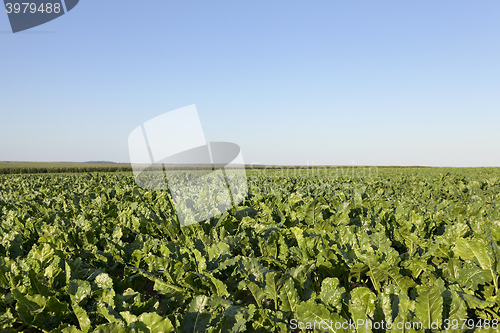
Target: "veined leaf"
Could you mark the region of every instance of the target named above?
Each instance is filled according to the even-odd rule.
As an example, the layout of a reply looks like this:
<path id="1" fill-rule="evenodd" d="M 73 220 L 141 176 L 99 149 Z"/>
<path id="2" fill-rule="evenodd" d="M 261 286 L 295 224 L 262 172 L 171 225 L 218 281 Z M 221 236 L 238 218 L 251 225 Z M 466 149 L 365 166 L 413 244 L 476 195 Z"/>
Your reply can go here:
<path id="1" fill-rule="evenodd" d="M 400 273 L 400 269 L 396 266 L 391 266 L 393 267 L 387 268 L 387 274 L 396 284 L 404 293 L 407 293 L 409 288 L 415 286 L 415 283 L 410 277 L 404 276 Z"/>
<path id="2" fill-rule="evenodd" d="M 174 331 L 174 328 L 171 322 L 168 318 L 164 318 L 155 313 L 142 313 L 138 318 L 138 320 L 144 323 L 151 333 L 169 333 Z"/>
<path id="3" fill-rule="evenodd" d="M 341 307 L 342 295 L 345 291 L 345 288 L 339 286 L 339 282 L 338 278 L 327 278 L 322 281 L 320 297 L 322 301 L 326 304 L 338 309 Z"/>
<path id="4" fill-rule="evenodd" d="M 92 332 L 95 333 L 130 333 L 130 329 L 129 331 L 123 324 L 119 323 L 111 323 L 107 324 L 100 325 Z"/>
<path id="5" fill-rule="evenodd" d="M 206 274 L 206 276 L 208 276 L 213 285 L 215 289 L 216 295 L 221 297 L 224 296 L 228 297 L 229 295 L 229 293 L 226 286 L 223 282 L 216 278 L 211 274 Z"/>
<path id="6" fill-rule="evenodd" d="M 250 291 L 252 294 L 259 308 L 262 308 L 262 304 L 265 298 L 265 294 L 259 286 L 254 283 L 250 281 L 248 283 L 247 281 L 247 286 Z"/>
<path id="7" fill-rule="evenodd" d="M 275 309 L 276 311 L 278 308 L 278 292 L 276 284 L 276 273 L 272 272 L 268 272 L 265 277 L 265 282 L 266 280 L 264 291 L 265 294 L 268 298 L 273 300 Z"/>
<path id="8" fill-rule="evenodd" d="M 451 302 L 449 314 L 449 320 L 451 324 L 455 319 L 459 323 L 461 323 L 461 319 L 467 318 L 467 307 L 465 303 L 455 291 L 451 291 Z M 450 331 L 452 333 L 461 333 L 466 331 L 466 328 L 462 329 L 460 327 L 456 329 L 451 328 Z"/>
<path id="9" fill-rule="evenodd" d="M 206 270 L 207 266 L 206 264 L 206 260 L 202 255 L 197 249 L 192 249 L 192 250 L 195 255 L 197 265 L 198 273 L 202 273 Z"/>
<path id="10" fill-rule="evenodd" d="M 109 275 L 105 273 L 101 273 L 95 278 L 95 282 L 99 288 L 104 289 L 112 289 L 113 287 L 113 281 Z"/>
<path id="11" fill-rule="evenodd" d="M 297 241 L 298 245 L 299 248 L 303 248 L 304 244 L 304 240 L 303 231 L 301 228 L 295 227 L 290 228 Z"/>
<path id="12" fill-rule="evenodd" d="M 462 292 L 458 292 L 458 294 L 462 300 L 464 300 L 467 304 L 469 308 L 476 309 L 484 309 L 490 307 L 494 305 L 494 302 L 484 300 L 480 299 L 473 295 L 471 295 L 467 293 Z"/>
<path id="13" fill-rule="evenodd" d="M 478 269 L 477 267 L 474 269 L 469 269 L 463 268 L 458 270 L 457 279 L 458 283 L 464 288 L 474 291 L 478 288 L 478 285 L 484 284 L 488 282 L 492 281 L 491 271 L 482 269 Z"/>
<path id="14" fill-rule="evenodd" d="M 290 277 L 285 280 L 285 281 L 281 287 L 279 297 L 281 301 L 281 307 L 284 311 L 288 311 L 295 312 L 297 306 L 299 301 L 297 292 L 294 285 L 293 279 Z"/>
<path id="15" fill-rule="evenodd" d="M 296 316 L 297 320 L 305 324 L 304 329 L 314 330 L 314 332 L 332 332 L 332 325 L 335 332 L 347 332 L 347 330 L 342 328 L 342 324 L 335 328 L 335 323 L 341 324 L 345 322 L 346 320 L 342 318 L 337 314 L 332 314 L 324 305 L 307 302 L 301 302 L 297 308 L 296 312 Z"/>
<path id="16" fill-rule="evenodd" d="M 411 314 L 415 309 L 415 302 L 410 300 L 406 295 L 400 294 L 399 296 L 398 313 L 397 317 L 394 319 L 392 327 L 391 332 L 402 333 L 412 333 L 421 331 L 422 327 L 417 326 L 422 324 Z"/>
<path id="17" fill-rule="evenodd" d="M 375 309 L 375 305 L 376 297 L 372 291 L 367 288 L 363 287 L 359 287 L 352 290 L 350 294 L 351 297 L 350 302 L 350 311 L 352 315 L 352 320 L 355 322 L 361 321 L 365 324 L 357 327 L 357 332 L 371 332 L 370 323 L 372 323 L 372 320 Z"/>
<path id="18" fill-rule="evenodd" d="M 479 238 L 469 239 L 459 238 L 454 248 L 454 253 L 462 259 L 468 260 L 472 260 L 479 264 L 482 269 L 490 272 L 491 276 L 496 290 L 498 290 L 497 279 L 498 281 L 498 273 L 496 269 L 496 259 L 493 253 L 489 249 L 487 242 Z"/>
<path id="19" fill-rule="evenodd" d="M 197 296 L 192 300 L 187 309 L 187 313 L 185 319 L 184 332 L 194 333 L 197 332 L 205 332 L 206 327 L 212 316 L 208 313 L 204 312 L 205 307 L 208 301 L 208 297 L 204 296 Z"/>
<path id="20" fill-rule="evenodd" d="M 72 308 L 76 316 L 79 323 L 81 329 L 83 333 L 88 333 L 91 327 L 91 322 L 86 311 L 82 308 L 81 308 L 76 302 L 72 304 Z"/>
<path id="21" fill-rule="evenodd" d="M 88 281 L 78 280 L 73 280 L 69 282 L 68 291 L 70 295 L 72 302 L 78 304 L 84 299 L 89 296 L 90 296 L 91 292 L 91 286 L 89 282 Z"/>
<path id="22" fill-rule="evenodd" d="M 315 226 L 318 222 L 323 221 L 322 210 L 321 205 L 318 200 L 314 200 L 309 203 L 309 204 L 306 210 L 305 219 L 305 223 L 310 226 Z"/>
<path id="23" fill-rule="evenodd" d="M 443 302 L 443 299 L 440 292 L 434 286 L 430 288 L 422 288 L 421 287 L 422 291 L 419 295 L 416 300 L 415 310 L 415 314 L 420 320 L 425 328 L 431 327 L 431 324 L 437 321 L 440 323 L 442 322 Z"/>

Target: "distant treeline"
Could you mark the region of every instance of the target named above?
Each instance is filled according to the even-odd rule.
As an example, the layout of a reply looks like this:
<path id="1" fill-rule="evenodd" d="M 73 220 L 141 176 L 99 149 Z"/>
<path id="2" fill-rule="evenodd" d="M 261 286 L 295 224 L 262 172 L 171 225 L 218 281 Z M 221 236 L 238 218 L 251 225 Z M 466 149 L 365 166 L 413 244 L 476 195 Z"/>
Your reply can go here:
<path id="1" fill-rule="evenodd" d="M 0 174 L 27 174 L 50 173 L 71 173 L 94 172 L 132 172 L 131 166 L 108 166 L 104 167 L 96 166 L 91 166 L 87 167 L 28 167 L 16 167 L 0 168 Z"/>

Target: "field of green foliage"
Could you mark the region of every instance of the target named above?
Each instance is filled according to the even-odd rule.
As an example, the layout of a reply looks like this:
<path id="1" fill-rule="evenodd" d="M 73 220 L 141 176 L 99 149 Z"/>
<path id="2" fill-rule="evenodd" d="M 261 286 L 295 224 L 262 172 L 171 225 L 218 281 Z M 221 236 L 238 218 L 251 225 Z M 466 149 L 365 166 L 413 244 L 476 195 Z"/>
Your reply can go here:
<path id="1" fill-rule="evenodd" d="M 321 169 L 248 170 L 249 194 L 240 206 L 202 223 L 180 228 L 167 191 L 138 189 L 131 173 L 105 173 L 0 175 L 0 332 L 297 332 L 301 331 L 330 332 L 447 332 L 497 332 L 500 319 L 500 169 L 389 168 Z"/>
<path id="2" fill-rule="evenodd" d="M 24 174 L 47 173 L 62 173 L 85 172 L 132 172 L 130 165 L 113 163 L 109 162 L 97 163 L 90 162 L 86 163 L 58 162 L 0 162 L 0 174 Z"/>

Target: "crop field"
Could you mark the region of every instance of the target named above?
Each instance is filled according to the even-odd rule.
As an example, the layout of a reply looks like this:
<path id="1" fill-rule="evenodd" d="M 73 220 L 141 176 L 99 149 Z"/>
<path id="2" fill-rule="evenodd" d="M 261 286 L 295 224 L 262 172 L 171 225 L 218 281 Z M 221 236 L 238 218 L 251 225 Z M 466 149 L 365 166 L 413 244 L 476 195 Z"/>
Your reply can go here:
<path id="1" fill-rule="evenodd" d="M 168 191 L 140 189 L 129 172 L 97 173 L 0 174 L 0 332 L 151 332 L 474 332 L 497 332 L 500 319 L 500 168 L 357 168 L 269 169 L 247 170 L 249 194 L 240 205 L 201 223 L 180 228 Z"/>
<path id="2" fill-rule="evenodd" d="M 45 173 L 56 173 L 79 172 L 98 172 L 131 171 L 130 164 L 122 164 L 107 162 L 98 163 L 96 162 L 79 163 L 67 162 L 0 162 L 0 174 L 22 174 Z"/>

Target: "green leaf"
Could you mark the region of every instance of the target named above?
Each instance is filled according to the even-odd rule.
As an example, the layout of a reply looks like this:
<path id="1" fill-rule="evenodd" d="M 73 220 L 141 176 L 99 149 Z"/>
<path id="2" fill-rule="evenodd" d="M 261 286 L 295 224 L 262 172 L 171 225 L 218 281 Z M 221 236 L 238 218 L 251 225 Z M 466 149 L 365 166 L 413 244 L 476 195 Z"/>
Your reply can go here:
<path id="1" fill-rule="evenodd" d="M 393 266 L 387 269 L 387 274 L 396 284 L 404 293 L 407 293 L 409 288 L 415 287 L 415 283 L 410 277 L 404 276 L 400 273 L 400 268 L 397 266 Z"/>
<path id="2" fill-rule="evenodd" d="M 431 324 L 437 321 L 440 323 L 442 322 L 443 302 L 443 299 L 440 293 L 435 286 L 430 288 L 421 288 L 422 291 L 416 299 L 415 314 L 420 320 L 424 327 L 431 327 Z"/>
<path id="3" fill-rule="evenodd" d="M 338 278 L 326 278 L 322 281 L 321 288 L 320 299 L 326 304 L 338 309 L 340 309 L 342 301 L 342 295 L 345 291 L 345 288 L 339 286 L 339 282 Z"/>
<path id="4" fill-rule="evenodd" d="M 65 313 L 69 311 L 69 308 L 67 303 L 61 302 L 55 297 L 51 296 L 47 300 L 45 304 L 45 310 L 52 312 L 62 314 L 60 313 Z"/>
<path id="5" fill-rule="evenodd" d="M 295 311 L 299 301 L 297 292 L 294 285 L 293 279 L 289 276 L 284 282 L 280 289 L 279 297 L 281 301 L 281 309 L 284 311 L 289 311 L 293 312 Z"/>
<path id="6" fill-rule="evenodd" d="M 154 290 L 157 291 L 162 294 L 168 295 L 173 294 L 179 292 L 186 292 L 183 288 L 164 282 L 160 280 L 155 280 Z"/>
<path id="7" fill-rule="evenodd" d="M 495 261 L 496 257 L 489 248 L 489 244 L 485 241 L 479 238 L 469 239 L 460 238 L 457 241 L 454 249 L 453 249 L 456 255 L 465 260 L 471 260 L 479 264 L 482 269 L 489 271 L 492 279 L 495 286 L 495 290 L 499 291 L 498 290 L 497 279 L 498 281 L 498 274 Z"/>
<path id="8" fill-rule="evenodd" d="M 124 324 L 116 323 L 109 323 L 107 324 L 100 325 L 92 332 L 95 333 L 130 333 L 133 332 L 122 325 Z"/>
<path id="9" fill-rule="evenodd" d="M 195 255 L 197 265 L 198 273 L 202 273 L 206 270 L 207 266 L 206 264 L 206 260 L 202 255 L 197 249 L 192 249 L 192 250 Z"/>
<path id="10" fill-rule="evenodd" d="M 249 281 L 248 283 L 247 281 L 247 286 L 250 291 L 252 294 L 256 302 L 258 307 L 261 308 L 265 298 L 265 295 L 261 288 L 253 282 Z"/>
<path id="11" fill-rule="evenodd" d="M 34 315 L 42 312 L 45 305 L 45 299 L 42 295 L 30 296 L 26 296 L 16 289 L 12 289 L 12 294 L 17 301 L 16 306 L 16 310 L 20 319 L 26 323 L 31 324 L 34 319 Z"/>
<path id="12" fill-rule="evenodd" d="M 496 303 L 489 301 L 483 300 L 473 295 L 471 295 L 467 293 L 462 292 L 458 292 L 458 296 L 459 295 L 461 299 L 465 301 L 469 308 L 474 309 L 484 309 L 492 306 Z"/>
<path id="13" fill-rule="evenodd" d="M 304 247 L 304 241 L 303 230 L 297 227 L 290 228 L 297 241 L 299 249 Z"/>
<path id="14" fill-rule="evenodd" d="M 230 256 L 230 246 L 227 244 L 223 242 L 219 242 L 214 244 L 209 248 L 207 252 L 208 252 L 209 260 L 213 261 L 219 259 L 221 256 L 226 255 Z"/>
<path id="15" fill-rule="evenodd" d="M 43 244 L 33 248 L 30 252 L 28 256 L 29 258 L 33 258 L 39 260 L 44 265 L 53 258 L 55 253 L 51 246 L 49 244 L 45 243 Z"/>
<path id="16" fill-rule="evenodd" d="M 263 278 L 269 270 L 259 262 L 257 258 L 253 257 L 249 258 L 250 257 L 242 257 L 239 262 L 239 269 L 242 273 L 252 281 L 255 282 L 263 283 Z"/>
<path id="17" fill-rule="evenodd" d="M 304 329 L 314 330 L 314 332 L 332 332 L 332 327 L 335 332 L 347 332 L 347 330 L 342 329 L 341 323 L 347 322 L 337 314 L 332 314 L 324 305 L 307 302 L 303 302 L 297 307 L 296 316 L 297 320 L 305 324 Z M 336 327 L 335 323 L 341 324 Z"/>
<path id="18" fill-rule="evenodd" d="M 89 331 L 91 327 L 91 322 L 86 311 L 82 308 L 76 303 L 73 303 L 72 306 L 73 311 L 79 323 L 81 330 L 85 333 L 89 332 Z"/>
<path id="19" fill-rule="evenodd" d="M 418 321 L 413 315 L 415 308 L 415 301 L 411 301 L 405 294 L 399 294 L 398 314 L 393 323 L 391 332 L 400 333 L 410 333 L 417 332 L 418 327 L 415 326 Z"/>
<path id="20" fill-rule="evenodd" d="M 210 320 L 211 316 L 209 313 L 204 312 L 205 307 L 208 302 L 208 296 L 201 295 L 194 298 L 189 305 L 187 309 L 187 313 L 185 317 L 185 321 L 184 332 L 194 333 L 197 332 L 205 332 L 206 327 Z"/>
<path id="21" fill-rule="evenodd" d="M 249 316 L 248 312 L 255 308 L 253 304 L 252 304 L 245 308 L 237 306 L 231 306 L 224 311 L 223 317 L 218 327 L 222 332 L 228 332 L 233 333 L 246 332 L 246 326 Z"/>
<path id="22" fill-rule="evenodd" d="M 99 288 L 104 289 L 112 289 L 113 287 L 113 281 L 111 277 L 107 274 L 105 273 L 101 273 L 95 278 L 95 282 Z"/>
<path id="23" fill-rule="evenodd" d="M 323 219 L 321 205 L 318 200 L 314 200 L 309 203 L 309 204 L 306 210 L 305 221 L 306 225 L 313 226 L 319 222 L 324 220 Z"/>
<path id="24" fill-rule="evenodd" d="M 123 311 L 119 313 L 120 315 L 129 326 L 129 328 L 133 327 L 137 327 L 137 326 L 133 324 L 136 323 L 138 320 L 137 316 L 134 315 L 129 312 L 131 311 Z M 141 328 L 146 328 L 145 325 L 141 325 L 140 324 Z M 143 324 L 142 322 L 141 324 Z M 143 326 L 145 327 L 142 327 Z"/>
<path id="25" fill-rule="evenodd" d="M 458 270 L 457 275 L 457 281 L 462 287 L 473 291 L 477 290 L 478 286 L 486 283 L 492 281 L 491 271 L 487 270 L 480 269 L 476 267 L 469 269 L 464 268 Z"/>
<path id="26" fill-rule="evenodd" d="M 97 312 L 107 319 L 109 323 L 123 324 L 123 318 L 110 306 L 106 306 L 103 304 L 98 304 L 97 308 Z"/>
<path id="27" fill-rule="evenodd" d="M 464 301 L 460 297 L 457 292 L 451 290 L 451 302 L 449 314 L 448 318 L 451 324 L 455 319 L 458 323 L 462 323 L 461 319 L 467 319 L 467 307 Z M 449 332 L 454 333 L 464 332 L 468 329 L 462 329 L 450 329 Z"/>
<path id="28" fill-rule="evenodd" d="M 60 332 L 61 333 L 81 333 L 83 332 L 79 330 L 74 326 L 72 325 L 61 329 Z M 51 332 L 58 333 L 57 329 L 55 332 L 53 331 Z"/>
<path id="29" fill-rule="evenodd" d="M 375 307 L 376 296 L 372 291 L 367 288 L 363 287 L 358 287 L 353 289 L 350 294 L 351 296 L 349 309 L 352 315 L 352 320 L 357 323 L 362 321 L 365 324 L 357 327 L 357 332 L 371 332 L 370 325 L 373 321 L 369 318 L 372 318 L 374 313 Z"/>
<path id="30" fill-rule="evenodd" d="M 44 276 L 38 275 L 32 270 L 30 270 L 28 274 L 30 281 L 31 287 L 33 290 L 33 294 L 47 295 L 50 293 L 50 289 L 48 283 L 46 283 Z"/>
<path id="31" fill-rule="evenodd" d="M 149 330 L 150 328 L 150 333 L 166 333 L 173 332 L 174 328 L 171 322 L 168 318 L 164 318 L 155 313 L 143 313 L 137 318 L 146 325 Z"/>
<path id="32" fill-rule="evenodd" d="M 267 297 L 268 298 L 273 300 L 274 302 L 274 307 L 276 311 L 278 308 L 278 292 L 276 284 L 276 273 L 274 272 L 268 272 L 265 277 L 266 284 L 265 285 L 264 292 Z"/>
<path id="33" fill-rule="evenodd" d="M 373 285 L 378 294 L 379 293 L 381 292 L 382 283 L 386 280 L 387 280 L 388 274 L 387 270 L 384 269 L 384 267 L 380 267 L 378 263 L 370 262 L 372 263 L 366 263 L 369 268 L 369 270 L 367 274 L 372 282 Z"/>
<path id="34" fill-rule="evenodd" d="M 206 276 L 208 276 L 213 285 L 214 286 L 216 295 L 222 297 L 224 296 L 227 297 L 229 296 L 229 293 L 225 284 L 221 281 L 210 274 L 206 274 Z"/>
<path id="35" fill-rule="evenodd" d="M 16 320 L 13 315 L 10 309 L 8 307 L 5 312 L 1 313 L 0 314 L 0 328 L 5 329 L 6 329 L 12 326 L 12 325 Z"/>
<path id="36" fill-rule="evenodd" d="M 79 304 L 80 302 L 91 294 L 91 286 L 89 282 L 88 281 L 78 280 L 72 280 L 69 282 L 68 289 L 68 293 L 69 293 L 73 303 Z"/>
<path id="37" fill-rule="evenodd" d="M 384 320 L 387 324 L 392 324 L 397 315 L 397 306 L 399 299 L 398 295 L 401 291 L 397 286 L 391 285 L 387 285 L 383 290 L 381 294 L 377 295 L 379 308 L 374 311 L 381 317 L 376 319 L 378 321 Z M 381 310 L 382 313 L 377 312 Z"/>

